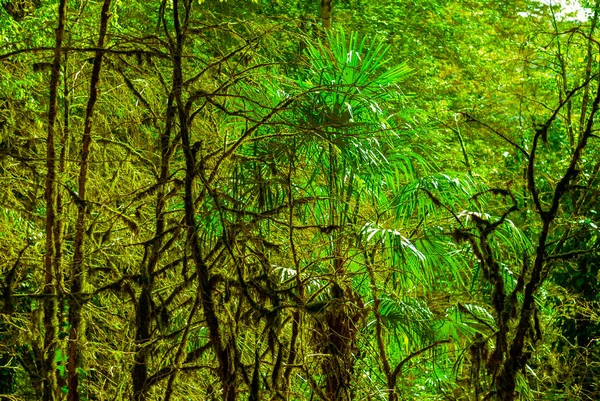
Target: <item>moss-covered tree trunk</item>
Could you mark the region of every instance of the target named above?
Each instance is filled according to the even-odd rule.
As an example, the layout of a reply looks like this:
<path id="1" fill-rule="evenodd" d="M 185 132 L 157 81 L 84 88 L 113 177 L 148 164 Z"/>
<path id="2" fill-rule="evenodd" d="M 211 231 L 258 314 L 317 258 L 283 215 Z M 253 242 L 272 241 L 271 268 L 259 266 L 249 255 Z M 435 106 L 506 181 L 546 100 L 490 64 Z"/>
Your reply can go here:
<path id="1" fill-rule="evenodd" d="M 58 111 L 57 95 L 60 79 L 60 74 L 66 15 L 66 0 L 61 0 L 58 9 L 58 25 L 55 31 L 55 43 L 50 82 L 49 104 L 47 132 L 46 155 L 45 203 L 46 208 L 44 272 L 44 315 L 43 319 L 44 331 L 44 350 L 42 366 L 43 390 L 43 401 L 51 401 L 55 399 L 55 392 L 57 391 L 55 370 L 56 328 L 56 319 L 57 307 L 56 296 L 54 262 L 55 250 L 55 243 L 54 239 L 56 219 L 55 209 L 56 193 L 56 151 L 55 146 L 56 131 L 55 127 Z"/>
<path id="2" fill-rule="evenodd" d="M 83 328 L 81 311 L 86 300 L 83 293 L 86 281 L 86 272 L 84 264 L 84 249 L 86 216 L 89 211 L 86 198 L 89 157 L 92 140 L 92 133 L 94 109 L 97 101 L 102 64 L 104 43 L 107 32 L 111 0 L 104 0 L 101 11 L 99 35 L 93 65 L 82 139 L 78 185 L 77 219 L 75 229 L 74 252 L 71 274 L 71 279 L 69 307 L 69 321 L 70 327 L 68 347 L 67 380 L 69 401 L 80 401 L 79 386 L 79 371 L 82 351 L 80 342 L 83 337 L 84 326 Z"/>

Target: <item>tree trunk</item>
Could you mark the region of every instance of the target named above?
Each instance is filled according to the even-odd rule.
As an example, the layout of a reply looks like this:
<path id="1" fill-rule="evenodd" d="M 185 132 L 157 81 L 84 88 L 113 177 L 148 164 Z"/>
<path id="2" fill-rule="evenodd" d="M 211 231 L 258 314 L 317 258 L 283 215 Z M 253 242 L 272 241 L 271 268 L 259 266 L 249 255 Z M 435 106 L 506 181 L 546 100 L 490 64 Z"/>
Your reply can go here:
<path id="1" fill-rule="evenodd" d="M 56 304 L 54 282 L 55 277 L 53 273 L 55 245 L 54 241 L 55 219 L 55 199 L 56 173 L 55 126 L 58 108 L 57 99 L 63 42 L 65 27 L 66 0 L 61 0 L 59 4 L 58 26 L 55 32 L 55 45 L 50 82 L 49 105 L 47 135 L 46 161 L 47 173 L 45 183 L 46 220 L 45 231 L 45 250 L 44 267 L 45 271 L 43 292 L 45 296 L 44 301 L 44 315 L 43 319 L 44 331 L 44 346 L 42 375 L 43 379 L 43 401 L 51 401 L 55 400 L 56 382 L 55 370 Z"/>
<path id="2" fill-rule="evenodd" d="M 196 267 L 201 303 L 213 350 L 217 358 L 219 378 L 221 382 L 222 396 L 223 401 L 235 401 L 237 397 L 235 378 L 236 378 L 235 367 L 233 361 L 232 342 L 223 340 L 220 322 L 212 295 L 209 267 L 202 256 L 196 225 L 196 219 L 194 203 L 193 182 L 196 176 L 196 166 L 195 157 L 191 147 L 189 127 L 189 116 L 182 98 L 183 78 L 182 60 L 185 37 L 185 26 L 182 26 L 179 11 L 180 4 L 178 0 L 174 0 L 173 5 L 174 26 L 176 33 L 176 45 L 173 57 L 174 66 L 173 73 L 173 82 L 175 89 L 175 96 L 178 112 L 182 147 L 185 158 L 184 203 L 187 240 L 192 252 L 192 258 Z M 190 8 L 190 3 L 184 4 L 187 13 Z"/>
<path id="3" fill-rule="evenodd" d="M 332 20 L 332 0 L 321 0 L 321 13 L 322 25 L 324 29 L 329 29 L 331 28 Z"/>
<path id="4" fill-rule="evenodd" d="M 79 381 L 77 369 L 80 361 L 81 352 L 79 343 L 83 332 L 81 313 L 84 301 L 81 293 L 85 285 L 86 273 L 83 268 L 85 229 L 85 219 L 87 211 L 86 194 L 88 166 L 91 143 L 92 119 L 96 102 L 101 69 L 104 43 L 107 30 L 111 0 L 104 0 L 101 13 L 99 37 L 93 63 L 89 95 L 86 112 L 82 142 L 78 188 L 79 203 L 77 201 L 78 212 L 75 230 L 74 255 L 71 277 L 71 296 L 69 304 L 69 322 L 71 326 L 69 337 L 67 370 L 68 374 L 68 401 L 79 401 Z"/>

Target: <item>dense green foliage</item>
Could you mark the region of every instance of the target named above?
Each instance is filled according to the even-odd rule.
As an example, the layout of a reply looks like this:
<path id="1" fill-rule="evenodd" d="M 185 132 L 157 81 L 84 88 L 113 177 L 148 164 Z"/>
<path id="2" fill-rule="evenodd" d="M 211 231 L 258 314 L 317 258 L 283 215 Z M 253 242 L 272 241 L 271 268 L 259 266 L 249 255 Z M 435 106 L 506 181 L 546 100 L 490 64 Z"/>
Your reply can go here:
<path id="1" fill-rule="evenodd" d="M 0 0 L 0 392 L 0 399 L 15 400 L 479 400 L 595 400 L 600 398 L 600 276 L 598 111 L 600 107 L 600 49 L 597 23 L 600 2 L 580 1 L 576 13 L 539 1 L 314 1 L 310 2 L 185 0 L 136 1 Z"/>

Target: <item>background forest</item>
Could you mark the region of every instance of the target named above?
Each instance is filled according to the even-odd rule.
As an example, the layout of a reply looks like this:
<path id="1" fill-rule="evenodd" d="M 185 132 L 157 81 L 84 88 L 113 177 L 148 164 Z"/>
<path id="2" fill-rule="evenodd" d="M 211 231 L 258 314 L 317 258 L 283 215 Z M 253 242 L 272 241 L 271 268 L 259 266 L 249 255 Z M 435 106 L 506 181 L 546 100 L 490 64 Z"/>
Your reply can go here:
<path id="1" fill-rule="evenodd" d="M 533 0 L 374 0 L 229 0 L 0 0 L 0 400 L 228 400 L 600 400 L 600 248 L 598 113 L 600 105 L 600 0 L 571 3 Z"/>

